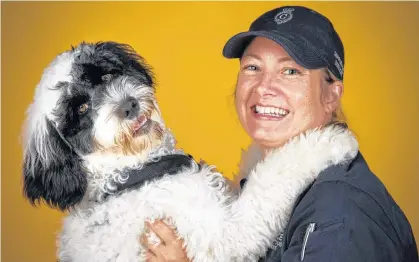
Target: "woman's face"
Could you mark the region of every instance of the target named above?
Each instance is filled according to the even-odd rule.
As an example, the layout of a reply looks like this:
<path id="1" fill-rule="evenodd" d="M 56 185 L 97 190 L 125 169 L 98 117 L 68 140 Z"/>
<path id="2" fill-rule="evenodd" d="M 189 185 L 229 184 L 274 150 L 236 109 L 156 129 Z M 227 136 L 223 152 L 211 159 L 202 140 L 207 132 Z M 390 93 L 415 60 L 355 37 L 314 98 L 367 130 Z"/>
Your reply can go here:
<path id="1" fill-rule="evenodd" d="M 236 90 L 235 104 L 241 124 L 252 139 L 263 148 L 269 148 L 281 146 L 294 136 L 306 130 L 324 125 L 331 119 L 332 113 L 338 105 L 343 87 L 341 82 L 328 83 L 325 69 L 308 70 L 298 65 L 281 46 L 273 41 L 263 37 L 256 37 L 249 45 L 242 56 Z"/>

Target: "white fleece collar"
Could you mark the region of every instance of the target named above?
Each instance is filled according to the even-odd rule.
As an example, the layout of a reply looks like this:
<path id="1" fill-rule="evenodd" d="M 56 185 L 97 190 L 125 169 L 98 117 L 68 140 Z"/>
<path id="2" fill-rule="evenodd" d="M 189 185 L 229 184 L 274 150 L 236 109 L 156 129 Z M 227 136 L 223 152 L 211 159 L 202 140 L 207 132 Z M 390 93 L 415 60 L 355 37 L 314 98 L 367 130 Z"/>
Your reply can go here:
<path id="1" fill-rule="evenodd" d="M 359 150 L 358 142 L 352 132 L 345 126 L 338 124 L 333 124 L 325 127 L 321 127 L 309 130 L 298 135 L 288 141 L 282 148 L 273 149 L 266 155 L 271 157 L 275 156 L 277 162 L 288 163 L 291 159 L 295 161 L 294 157 L 298 157 L 298 154 L 290 155 L 284 152 L 297 152 L 300 150 L 308 151 L 313 150 L 313 158 L 310 159 L 315 161 L 316 157 L 315 154 L 322 154 L 322 150 L 330 150 L 332 147 L 337 157 L 343 156 L 343 162 L 352 160 L 357 154 Z M 242 154 L 239 166 L 239 173 L 233 178 L 237 183 L 248 176 L 258 163 L 264 161 L 262 149 L 253 142 L 246 150 L 242 150 Z M 303 164 L 308 164 L 305 159 L 296 159 Z M 337 164 L 331 158 L 330 165 Z"/>

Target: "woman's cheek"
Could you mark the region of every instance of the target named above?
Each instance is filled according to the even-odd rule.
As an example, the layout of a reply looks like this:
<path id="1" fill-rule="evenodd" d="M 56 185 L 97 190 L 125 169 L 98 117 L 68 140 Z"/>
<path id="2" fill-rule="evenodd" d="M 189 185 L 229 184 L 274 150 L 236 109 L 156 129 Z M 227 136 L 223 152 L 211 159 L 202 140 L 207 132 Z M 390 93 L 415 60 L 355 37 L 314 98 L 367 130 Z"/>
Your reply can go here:
<path id="1" fill-rule="evenodd" d="M 302 102 L 305 98 L 304 94 L 300 93 L 296 93 L 294 97 L 295 99 L 295 103 L 297 104 L 301 104 Z"/>

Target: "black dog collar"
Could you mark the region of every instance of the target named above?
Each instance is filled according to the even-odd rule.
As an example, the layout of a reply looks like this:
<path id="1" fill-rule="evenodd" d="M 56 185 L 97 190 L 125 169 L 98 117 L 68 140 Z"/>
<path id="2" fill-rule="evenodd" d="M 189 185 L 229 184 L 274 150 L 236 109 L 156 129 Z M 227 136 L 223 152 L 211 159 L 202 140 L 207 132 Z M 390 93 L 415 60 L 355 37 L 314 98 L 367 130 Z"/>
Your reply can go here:
<path id="1" fill-rule="evenodd" d="M 180 171 L 185 167 L 191 167 L 194 160 L 192 156 L 188 155 L 176 154 L 171 155 L 166 155 L 161 157 L 158 161 L 146 163 L 140 170 L 132 169 L 125 169 L 123 172 L 129 177 L 125 183 L 118 183 L 116 186 L 115 194 L 121 193 L 122 191 L 135 189 L 141 187 L 145 182 L 163 177 L 165 175 L 172 175 L 176 174 Z M 105 198 L 109 196 L 110 195 L 106 195 Z"/>

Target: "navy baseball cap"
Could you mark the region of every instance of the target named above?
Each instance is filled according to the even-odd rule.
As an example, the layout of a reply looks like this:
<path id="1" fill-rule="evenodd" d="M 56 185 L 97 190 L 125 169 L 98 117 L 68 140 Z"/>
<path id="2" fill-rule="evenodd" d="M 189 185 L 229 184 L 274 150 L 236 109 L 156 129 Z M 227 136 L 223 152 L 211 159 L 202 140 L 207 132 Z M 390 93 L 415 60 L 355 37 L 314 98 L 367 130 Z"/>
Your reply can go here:
<path id="1" fill-rule="evenodd" d="M 344 70 L 344 47 L 340 38 L 329 19 L 314 10 L 300 6 L 284 6 L 269 11 L 263 14 L 252 23 L 248 31 L 237 34 L 229 39 L 225 45 L 223 51 L 223 56 L 227 58 L 240 58 L 248 44 L 257 36 L 265 37 L 272 40 L 281 45 L 298 64 L 308 69 L 328 68 L 338 79 L 343 80 Z"/>

